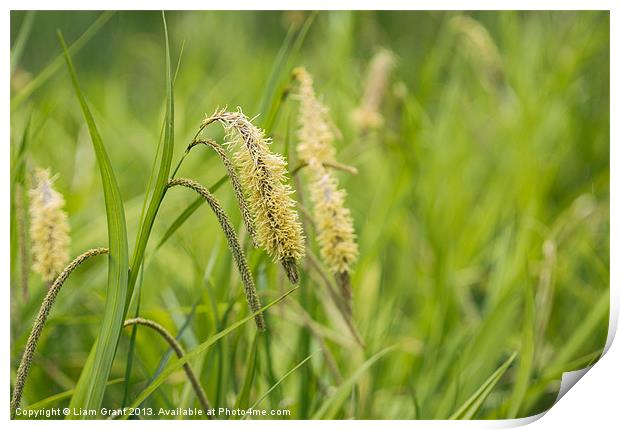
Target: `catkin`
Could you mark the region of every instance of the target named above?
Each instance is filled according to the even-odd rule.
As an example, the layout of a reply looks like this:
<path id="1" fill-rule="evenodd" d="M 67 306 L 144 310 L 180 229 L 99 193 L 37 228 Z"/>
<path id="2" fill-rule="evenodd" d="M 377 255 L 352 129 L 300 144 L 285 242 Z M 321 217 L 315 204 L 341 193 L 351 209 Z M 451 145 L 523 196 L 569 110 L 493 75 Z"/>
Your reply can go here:
<path id="1" fill-rule="evenodd" d="M 63 196 L 53 188 L 53 180 L 50 176 L 49 170 L 37 169 L 35 173 L 34 187 L 30 191 L 30 229 L 32 260 L 32 269 L 41 275 L 44 280 L 48 282 L 52 281 L 55 277 L 65 266 L 69 259 L 69 250 L 70 240 L 67 216 L 63 209 L 65 202 Z"/>
<path id="2" fill-rule="evenodd" d="M 264 131 L 255 126 L 240 110 L 233 112 L 218 110 L 203 121 L 202 128 L 213 122 L 221 122 L 227 133 L 227 142 L 235 151 L 235 161 L 238 167 L 243 189 L 246 195 L 255 221 L 257 242 L 274 259 L 281 262 L 291 283 L 298 283 L 298 274 L 297 263 L 305 254 L 303 233 L 295 202 L 291 196 L 294 191 L 287 183 L 287 175 L 286 162 L 282 156 L 271 152 L 269 148 L 270 140 L 264 136 Z"/>
<path id="3" fill-rule="evenodd" d="M 345 295 L 350 299 L 349 273 L 358 256 L 358 250 L 350 211 L 345 205 L 346 192 L 339 187 L 336 177 L 324 167 L 335 162 L 334 136 L 329 118 L 329 110 L 316 96 L 311 75 L 304 68 L 297 68 L 294 72 L 294 76 L 300 83 L 298 94 L 300 105 L 298 120 L 298 140 L 297 150 L 300 161 L 306 163 L 310 181 L 308 186 L 313 209 L 313 216 L 317 231 L 317 239 L 322 260 L 336 277 Z"/>
<path id="4" fill-rule="evenodd" d="M 352 121 L 362 130 L 374 129 L 379 128 L 383 125 L 383 117 L 380 112 L 381 104 L 387 88 L 390 75 L 395 64 L 394 54 L 390 51 L 383 49 L 378 52 L 372 59 L 370 63 L 366 80 L 363 96 L 359 107 L 352 112 Z"/>
<path id="5" fill-rule="evenodd" d="M 344 205 L 346 193 L 343 189 L 339 189 L 337 181 L 330 172 L 320 164 L 312 174 L 313 178 L 309 187 L 310 191 L 310 198 L 313 205 L 314 220 L 317 228 L 317 240 L 322 258 L 332 273 L 342 276 L 351 271 L 351 264 L 357 260 L 358 252 L 352 218 L 349 209 Z"/>
<path id="6" fill-rule="evenodd" d="M 298 132 L 298 139 L 297 151 L 300 161 L 309 164 L 316 162 L 333 162 L 335 159 L 335 150 L 333 146 L 334 137 L 335 138 L 329 117 L 329 110 L 317 97 L 314 90 L 312 77 L 305 69 L 300 67 L 295 69 L 293 73 L 294 78 L 299 82 L 298 96 L 300 105 L 298 120 L 299 127 Z"/>

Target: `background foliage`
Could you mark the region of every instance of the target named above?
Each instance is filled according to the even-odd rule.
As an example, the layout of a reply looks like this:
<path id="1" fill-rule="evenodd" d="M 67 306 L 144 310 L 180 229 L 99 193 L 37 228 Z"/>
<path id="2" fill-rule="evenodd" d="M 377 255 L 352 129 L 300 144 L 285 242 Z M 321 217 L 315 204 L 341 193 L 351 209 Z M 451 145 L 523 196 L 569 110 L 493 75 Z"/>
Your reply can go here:
<path id="1" fill-rule="evenodd" d="M 360 349 L 336 311 L 315 271 L 302 271 L 302 287 L 267 312 L 268 334 L 256 337 L 252 324 L 243 325 L 191 360 L 212 403 L 218 407 L 249 406 L 311 353 L 312 358 L 291 372 L 257 407 L 290 409 L 294 418 L 448 418 L 469 400 L 481 400 L 472 413 L 474 418 L 500 418 L 531 415 L 548 408 L 556 397 L 561 373 L 593 362 L 601 352 L 607 335 L 609 272 L 609 14 L 596 12 L 322 12 L 317 14 L 292 65 L 306 66 L 343 136 L 337 143 L 340 161 L 357 167 L 358 175 L 339 174 L 356 224 L 361 256 L 353 277 L 353 317 L 366 346 Z M 14 50 L 12 59 L 11 156 L 15 161 L 30 117 L 26 165 L 48 167 L 58 174 L 56 185 L 66 198 L 72 233 L 72 255 L 107 243 L 104 199 L 89 134 L 63 63 L 30 95 L 24 92 L 62 52 L 54 32 L 60 27 L 68 44 L 78 39 L 101 14 L 94 12 L 37 12 L 20 54 Z M 130 253 L 133 248 L 165 112 L 164 41 L 159 12 L 117 12 L 72 57 L 116 175 L 125 205 Z M 181 56 L 175 86 L 175 165 L 203 117 L 218 106 L 241 107 L 262 126 L 267 113 L 258 111 L 273 65 L 289 30 L 298 31 L 311 14 L 302 12 L 167 12 L 173 70 Z M 174 333 L 187 351 L 248 314 L 237 275 L 222 232 L 206 206 L 198 209 L 160 249 L 155 247 L 171 223 L 195 197 L 177 190 L 167 194 L 154 225 L 140 282 L 140 315 L 157 321 Z M 107 270 L 103 261 L 92 261 L 75 273 L 61 292 L 40 345 L 24 397 L 24 407 L 74 387 L 102 321 Z M 138 329 L 130 384 L 117 381 L 125 376 L 130 330 L 123 331 L 104 401 L 109 408 L 131 402 L 170 354 L 164 341 L 146 329 Z M 392 50 L 398 59 L 383 106 L 384 128 L 362 135 L 349 120 L 363 93 L 365 70 L 372 55 L 381 47 Z M 38 275 L 30 274 L 30 295 L 25 301 L 20 290 L 18 239 L 12 235 L 12 377 L 45 288 Z M 258 250 L 247 253 L 265 304 L 290 289 L 281 271 Z M 170 408 L 196 405 L 189 383 L 180 369 L 142 403 L 146 406 Z M 180 171 L 210 187 L 225 173 L 215 154 L 195 150 Z M 285 142 L 293 144 L 297 102 L 289 96 L 280 107 L 272 134 L 274 151 L 290 154 Z M 216 192 L 237 226 L 241 226 L 229 183 Z M 473 396 L 514 351 L 517 357 L 480 398 Z M 15 11 L 11 16 L 12 47 L 18 38 L 27 14 Z M 48 404 L 68 405 L 68 396 Z M 331 354 L 338 372 L 328 366 Z"/>

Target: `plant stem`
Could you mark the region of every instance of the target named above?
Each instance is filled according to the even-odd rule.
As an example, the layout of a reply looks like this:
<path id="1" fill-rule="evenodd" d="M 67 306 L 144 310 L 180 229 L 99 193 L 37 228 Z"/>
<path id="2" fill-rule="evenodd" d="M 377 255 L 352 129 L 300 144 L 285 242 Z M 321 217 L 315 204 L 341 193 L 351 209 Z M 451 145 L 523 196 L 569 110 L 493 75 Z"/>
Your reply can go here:
<path id="1" fill-rule="evenodd" d="M 321 163 L 324 167 L 328 167 L 344 171 L 351 174 L 355 175 L 359 172 L 355 167 L 333 161 L 324 161 Z M 291 175 L 293 176 L 297 174 L 303 168 L 308 166 L 308 162 L 302 162 L 297 166 L 291 170 Z"/>
<path id="2" fill-rule="evenodd" d="M 123 325 L 125 327 L 138 324 L 143 325 L 152 329 L 159 333 L 168 343 L 175 352 L 178 358 L 183 358 L 184 352 L 181 346 L 175 338 L 162 326 L 154 321 L 138 317 L 132 319 L 126 320 Z M 188 362 L 184 363 L 183 368 L 187 376 L 208 419 L 213 417 L 208 413 L 211 408 L 205 392 Z"/>
<path id="3" fill-rule="evenodd" d="M 225 235 L 231 252 L 240 274 L 244 286 L 244 290 L 249 307 L 252 312 L 258 311 L 261 307 L 252 276 L 242 249 L 240 245 L 234 229 L 219 202 L 204 186 L 190 179 L 183 178 L 169 180 L 168 187 L 181 186 L 194 190 L 204 198 L 208 203 L 216 216 Z M 262 314 L 258 313 L 255 317 L 255 321 L 257 328 L 261 331 L 265 331 L 265 323 Z"/>

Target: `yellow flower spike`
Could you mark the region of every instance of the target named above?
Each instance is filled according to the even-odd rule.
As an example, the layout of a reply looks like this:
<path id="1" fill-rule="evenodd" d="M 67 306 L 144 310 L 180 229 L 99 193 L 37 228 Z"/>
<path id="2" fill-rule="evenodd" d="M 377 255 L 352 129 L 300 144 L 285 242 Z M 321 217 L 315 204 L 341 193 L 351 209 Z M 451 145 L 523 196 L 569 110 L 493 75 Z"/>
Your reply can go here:
<path id="1" fill-rule="evenodd" d="M 65 202 L 63 196 L 53 188 L 53 180 L 50 176 L 50 170 L 36 169 L 34 187 L 30 191 L 30 231 L 32 251 L 32 269 L 41 275 L 45 281 L 50 282 L 62 271 L 69 259 L 69 249 L 70 241 L 67 215 L 63 209 Z"/>
<path id="2" fill-rule="evenodd" d="M 297 267 L 297 262 L 305 255 L 304 238 L 302 228 L 296 208 L 296 204 L 291 195 L 295 191 L 286 183 L 287 175 L 286 162 L 282 156 L 271 152 L 269 148 L 270 140 L 264 136 L 264 131 L 254 125 L 240 110 L 233 112 L 218 110 L 203 121 L 202 128 L 213 122 L 221 122 L 227 133 L 227 142 L 235 151 L 235 160 L 238 167 L 242 185 L 254 217 L 258 244 L 274 259 L 281 262 L 291 283 L 297 283 L 299 278 Z"/>

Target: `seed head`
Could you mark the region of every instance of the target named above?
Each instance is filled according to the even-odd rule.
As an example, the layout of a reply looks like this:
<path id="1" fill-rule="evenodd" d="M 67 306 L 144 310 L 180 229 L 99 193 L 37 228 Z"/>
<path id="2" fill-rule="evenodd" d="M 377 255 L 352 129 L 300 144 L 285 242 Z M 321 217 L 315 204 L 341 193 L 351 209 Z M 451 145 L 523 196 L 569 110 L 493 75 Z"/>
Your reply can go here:
<path id="1" fill-rule="evenodd" d="M 45 281 L 52 281 L 55 277 L 65 266 L 69 259 L 69 250 L 70 240 L 67 216 L 63 209 L 65 202 L 63 196 L 53 188 L 53 180 L 50 176 L 50 170 L 37 169 L 35 173 L 35 180 L 34 187 L 29 192 L 31 200 L 30 205 L 30 233 L 32 246 L 33 270 L 41 275 Z"/>
<path id="2" fill-rule="evenodd" d="M 380 128 L 383 124 L 383 117 L 380 112 L 381 104 L 388 85 L 389 77 L 395 64 L 394 53 L 384 49 L 378 52 L 371 61 L 369 67 L 363 97 L 360 106 L 352 113 L 352 120 L 359 128 L 363 130 Z"/>
<path id="3" fill-rule="evenodd" d="M 338 187 L 338 180 L 324 167 L 324 163 L 335 161 L 334 136 L 330 122 L 328 109 L 316 96 L 311 75 L 304 68 L 296 68 L 293 76 L 300 82 L 298 95 L 300 103 L 298 122 L 299 127 L 298 132 L 299 141 L 297 148 L 300 160 L 306 163 L 310 181 L 308 186 L 313 207 L 313 214 L 317 231 L 317 239 L 322 259 L 332 273 L 343 279 L 347 279 L 352 265 L 357 260 L 358 252 L 350 210 L 344 206 L 346 192 Z"/>
<path id="4" fill-rule="evenodd" d="M 298 157 L 301 161 L 309 164 L 316 161 L 322 162 L 329 161 L 333 161 L 335 157 L 335 150 L 333 146 L 334 137 L 333 128 L 329 118 L 329 109 L 317 97 L 314 90 L 312 77 L 305 69 L 300 67 L 295 69 L 293 73 L 295 78 L 299 83 L 298 97 L 300 103 L 298 119 L 299 128 L 298 133 L 299 142 L 297 146 Z"/>
<path id="5" fill-rule="evenodd" d="M 349 210 L 344 204 L 346 192 L 338 187 L 337 179 L 326 169 L 321 164 L 311 172 L 312 178 L 310 185 L 310 196 L 313 206 L 314 217 L 317 229 L 317 241 L 319 245 L 321 257 L 332 273 L 342 276 L 350 272 L 352 264 L 358 259 L 358 247 L 356 243 L 352 217 Z"/>
<path id="6" fill-rule="evenodd" d="M 287 175 L 286 162 L 282 156 L 271 152 L 269 148 L 270 140 L 264 136 L 264 131 L 252 124 L 251 120 L 239 110 L 235 112 L 219 110 L 203 121 L 203 127 L 213 122 L 221 122 L 227 133 L 227 142 L 235 151 L 235 160 L 238 167 L 242 185 L 255 221 L 258 244 L 274 259 L 281 262 L 290 280 L 294 283 L 298 282 L 297 261 L 305 255 L 303 232 L 294 201 L 291 197 L 294 191 L 287 183 Z"/>

